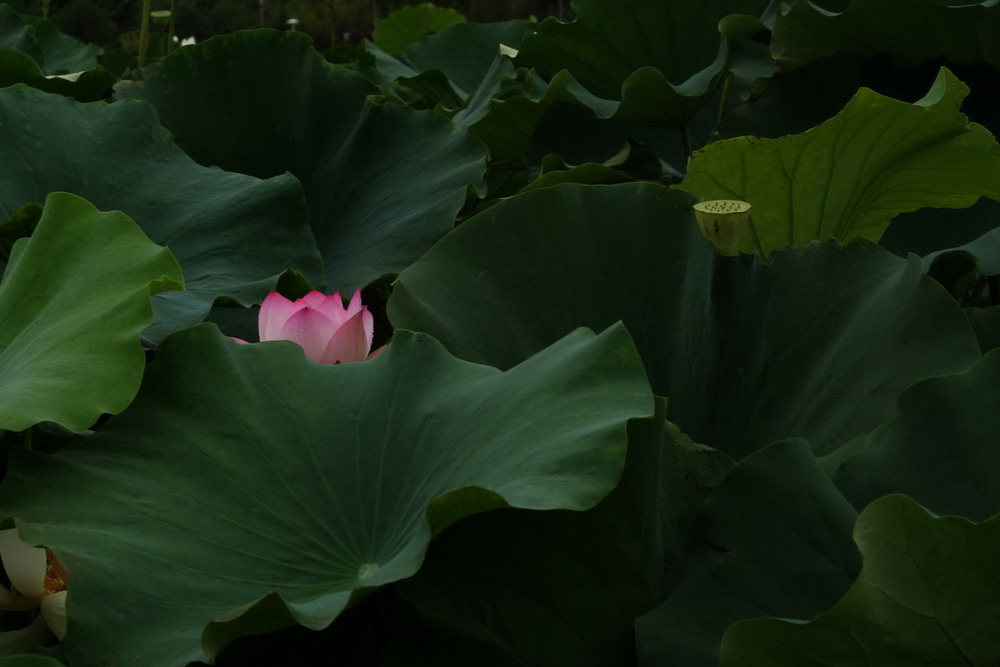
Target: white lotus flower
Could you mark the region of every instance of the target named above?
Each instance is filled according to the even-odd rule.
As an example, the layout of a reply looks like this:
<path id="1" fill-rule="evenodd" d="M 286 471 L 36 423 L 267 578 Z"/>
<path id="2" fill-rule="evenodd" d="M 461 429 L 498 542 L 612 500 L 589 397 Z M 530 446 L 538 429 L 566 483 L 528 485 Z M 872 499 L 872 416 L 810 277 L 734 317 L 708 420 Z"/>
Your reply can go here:
<path id="1" fill-rule="evenodd" d="M 0 530 L 0 558 L 11 584 L 10 591 L 0 586 L 0 610 L 22 611 L 38 608 L 45 623 L 61 641 L 66 631 L 66 604 L 67 572 L 52 552 L 45 548 L 30 546 L 21 541 L 16 529 Z"/>

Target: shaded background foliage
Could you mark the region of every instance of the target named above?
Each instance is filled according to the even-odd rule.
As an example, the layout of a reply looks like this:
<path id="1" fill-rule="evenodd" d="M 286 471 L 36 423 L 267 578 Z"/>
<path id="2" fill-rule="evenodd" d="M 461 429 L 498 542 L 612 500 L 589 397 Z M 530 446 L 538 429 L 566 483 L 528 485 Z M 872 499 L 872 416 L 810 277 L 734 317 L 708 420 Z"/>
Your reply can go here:
<path id="1" fill-rule="evenodd" d="M 301 20 L 298 29 L 310 35 L 321 50 L 343 41 L 357 42 L 362 36 L 370 36 L 374 20 L 385 17 L 404 6 L 420 4 L 423 0 L 176 0 L 177 34 L 202 40 L 214 35 L 261 27 L 284 28 L 289 18 Z M 63 31 L 84 41 L 104 45 L 114 44 L 122 33 L 137 29 L 142 0 L 26 0 L 24 9 L 39 16 L 47 10 L 49 18 L 57 23 Z M 569 15 L 569 0 L 439 0 L 435 5 L 456 9 L 470 21 L 491 22 L 536 16 L 540 18 L 551 15 Z M 169 8 L 169 0 L 154 0 L 153 10 Z"/>

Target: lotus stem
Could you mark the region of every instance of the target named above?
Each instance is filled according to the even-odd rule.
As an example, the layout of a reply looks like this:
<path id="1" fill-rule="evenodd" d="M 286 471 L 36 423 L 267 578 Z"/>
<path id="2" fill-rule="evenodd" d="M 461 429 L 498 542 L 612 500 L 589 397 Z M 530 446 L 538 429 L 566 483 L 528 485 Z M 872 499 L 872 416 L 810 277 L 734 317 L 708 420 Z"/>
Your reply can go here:
<path id="1" fill-rule="evenodd" d="M 151 8 L 151 0 L 143 0 L 142 4 L 141 15 L 140 35 L 138 59 L 138 67 L 141 68 L 145 66 L 146 58 L 146 54 L 149 44 L 149 24 Z"/>
<path id="2" fill-rule="evenodd" d="M 176 22 L 175 23 L 176 11 L 176 0 L 171 0 L 170 5 L 170 15 L 168 27 L 167 48 L 168 53 L 174 49 L 175 28 Z"/>
<path id="3" fill-rule="evenodd" d="M 718 255 L 732 257 L 739 255 L 738 247 L 744 225 L 750 214 L 751 205 L 747 202 L 735 200 L 713 200 L 699 203 L 694 205 L 695 215 L 704 236 L 712 245 Z"/>

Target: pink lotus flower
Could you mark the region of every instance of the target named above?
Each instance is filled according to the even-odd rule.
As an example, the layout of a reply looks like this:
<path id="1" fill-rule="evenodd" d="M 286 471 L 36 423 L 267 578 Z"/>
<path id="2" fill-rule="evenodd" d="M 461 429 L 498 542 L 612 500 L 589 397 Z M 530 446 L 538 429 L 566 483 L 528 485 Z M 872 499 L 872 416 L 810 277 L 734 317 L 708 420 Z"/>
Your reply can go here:
<path id="1" fill-rule="evenodd" d="M 367 360 L 377 355 L 382 348 L 369 355 L 373 339 L 373 316 L 361 302 L 361 289 L 354 293 L 349 305 L 345 308 L 339 292 L 329 296 L 315 290 L 293 302 L 276 292 L 271 292 L 262 303 L 258 319 L 260 341 L 289 340 L 296 342 L 304 349 L 306 357 L 315 362 L 323 364 L 335 364 Z"/>

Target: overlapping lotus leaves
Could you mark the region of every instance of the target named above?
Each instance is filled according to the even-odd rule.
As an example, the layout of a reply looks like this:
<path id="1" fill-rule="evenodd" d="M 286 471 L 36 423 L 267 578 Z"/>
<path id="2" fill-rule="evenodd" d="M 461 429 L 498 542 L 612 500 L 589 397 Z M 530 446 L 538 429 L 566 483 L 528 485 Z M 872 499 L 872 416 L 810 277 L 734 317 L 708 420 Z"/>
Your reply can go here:
<path id="1" fill-rule="evenodd" d="M 837 665 L 904 667 L 920 664 L 963 665 L 990 665 L 1000 653 L 1000 566 L 1000 516 L 977 524 L 960 517 L 937 517 L 906 496 L 894 495 L 875 501 L 859 515 L 853 536 L 864 557 L 864 566 L 856 582 L 838 603 L 807 623 L 772 618 L 740 621 L 727 631 L 721 646 L 721 667 L 814 667 Z"/>
<path id="2" fill-rule="evenodd" d="M 682 192 L 643 183 L 608 186 L 565 185 L 526 193 L 497 204 L 464 223 L 400 276 L 387 310 L 394 325 L 429 332 L 459 357 L 506 369 L 581 325 L 599 330 L 621 319 L 636 341 L 656 394 L 670 397 L 669 418 L 693 438 L 738 458 L 776 440 L 796 436 L 807 439 L 822 454 L 890 419 L 900 392 L 919 379 L 964 370 L 980 357 L 978 344 L 960 307 L 934 282 L 922 275 L 919 259 L 903 260 L 867 242 L 814 244 L 777 253 L 770 264 L 753 257 L 717 258 L 693 220 L 692 199 Z"/>
<path id="3" fill-rule="evenodd" d="M 722 22 L 730 14 L 760 15 L 769 4 L 764 0 L 712 0 L 696 3 L 632 0 L 610 3 L 599 0 L 576 0 L 577 19 L 564 24 L 554 17 L 545 18 L 534 33 L 526 35 L 517 59 L 518 66 L 531 67 L 550 84 L 539 87 L 535 95 L 576 101 L 590 107 L 600 116 L 653 125 L 683 125 L 702 103 L 726 68 L 729 38 L 764 27 L 755 20 Z"/>
<path id="4" fill-rule="evenodd" d="M 595 508 L 584 513 L 500 511 L 455 526 L 434 541 L 421 572 L 394 588 L 414 606 L 433 631 L 420 630 L 421 639 L 399 638 L 391 665 L 511 664 L 584 667 L 602 665 L 609 667 L 635 663 L 634 619 L 664 600 L 676 567 L 687 550 L 694 517 L 708 493 L 733 464 L 725 455 L 696 445 L 659 415 L 630 423 L 627 467 L 616 489 Z"/>
<path id="5" fill-rule="evenodd" d="M 530 24 L 526 19 L 490 24 L 460 24 L 452 26 L 440 34 L 428 35 L 393 56 L 365 41 L 360 48 L 359 71 L 393 95 L 423 106 L 439 105 L 442 110 L 463 109 L 451 119 L 459 126 L 468 126 L 484 117 L 490 110 L 494 96 L 502 90 L 505 78 L 514 79 L 514 69 L 509 57 L 500 57 L 500 45 L 518 48 Z M 429 103 L 419 100 L 422 95 Z"/>
<path id="6" fill-rule="evenodd" d="M 150 242 L 135 223 L 119 212 L 101 213 L 86 201 L 64 192 L 50 195 L 31 238 L 17 242 L 0 286 L 0 417 L 0 429 L 20 431 L 42 421 L 53 421 L 76 432 L 88 428 L 103 414 L 123 411 L 138 391 L 146 360 L 139 339 L 140 332 L 153 320 L 149 294 L 182 287 L 181 269 L 169 251 Z"/>
<path id="7" fill-rule="evenodd" d="M 102 210 L 121 210 L 131 217 L 155 243 L 167 246 L 183 266 L 187 290 L 159 295 L 154 299 L 155 323 L 145 336 L 157 341 L 170 332 L 201 321 L 217 297 L 230 296 L 247 305 L 263 298 L 286 268 L 295 267 L 317 282 L 322 280 L 319 255 L 307 224 L 301 186 L 289 174 L 266 181 L 197 165 L 174 144 L 149 105 L 133 101 L 89 105 L 21 86 L 0 91 L 0 151 L 6 157 L 0 164 L 0 215 L 6 217 L 28 202 L 42 202 L 51 191 L 68 191 L 83 197 Z"/>
<path id="8" fill-rule="evenodd" d="M 787 441 L 769 446 L 740 463 L 712 492 L 697 518 L 692 550 L 674 575 L 676 583 L 664 604 L 635 621 L 640 667 L 675 664 L 691 667 L 713 667 L 718 664 L 719 644 L 727 627 L 741 619 L 770 615 L 805 620 L 834 604 L 850 588 L 862 565 L 850 536 L 857 514 L 817 464 L 805 442 Z"/>
<path id="9" fill-rule="evenodd" d="M 627 333 L 620 324 L 599 335 L 580 329 L 508 372 L 456 360 L 429 336 L 398 331 L 387 351 L 373 361 L 331 366 L 309 363 L 298 346 L 282 341 L 238 346 L 207 323 L 170 336 L 161 345 L 133 405 L 94 434 L 50 456 L 19 449 L 0 491 L 0 512 L 15 517 L 23 539 L 53 548 L 72 576 L 66 651 L 91 663 L 171 665 L 201 658 L 201 632 L 210 621 L 228 619 L 268 594 L 281 595 L 297 622 L 315 629 L 328 625 L 356 593 L 414 574 L 433 533 L 469 514 L 507 505 L 533 509 L 589 509 L 612 490 L 624 466 L 627 420 L 650 415 L 654 405 L 642 367 Z M 74 503 L 65 503 L 65 489 L 74 489 Z"/>
<path id="10" fill-rule="evenodd" d="M 833 479 L 857 508 L 861 508 L 878 498 L 891 493 L 904 493 L 937 514 L 952 514 L 982 521 L 1000 512 L 1000 449 L 997 445 L 997 435 L 1000 431 L 1000 387 L 996 384 L 1000 373 L 1000 351 L 994 350 L 965 373 L 926 380 L 913 386 L 900 396 L 897 413 L 889 424 L 849 445 L 848 450 L 858 453 L 843 458 Z"/>
<path id="11" fill-rule="evenodd" d="M 171 53 L 144 81 L 117 88 L 120 96 L 147 100 L 155 106 L 165 127 L 173 132 L 179 145 L 200 163 L 267 178 L 289 171 L 303 183 L 309 206 L 310 222 L 325 263 L 328 291 L 351 291 L 385 274 L 398 272 L 415 260 L 453 226 L 455 215 L 465 202 L 467 187 L 479 183 L 485 168 L 485 146 L 441 116 L 396 105 L 377 105 L 366 99 L 378 90 L 357 72 L 325 62 L 303 34 L 261 30 L 222 36 Z"/>
<path id="12" fill-rule="evenodd" d="M 46 19 L 19 13 L 9 4 L 4 3 L 0 5 L 0 48 L 16 50 L 26 54 L 34 60 L 45 75 L 61 75 L 85 71 L 96 67 L 99 48 L 93 45 L 85 44 L 74 38 L 59 31 L 56 25 Z"/>
<path id="13" fill-rule="evenodd" d="M 969 89 L 943 67 L 926 97 L 910 105 L 862 88 L 838 115 L 812 130 L 779 139 L 733 138 L 710 145 L 695 153 L 681 188 L 703 199 L 735 199 L 750 202 L 755 210 L 741 240 L 741 251 L 769 253 L 780 248 L 834 237 L 846 241 L 859 236 L 877 241 L 895 215 L 925 207 L 962 208 L 973 205 L 981 195 L 1000 200 L 1000 147 L 986 128 L 970 122 L 957 110 Z"/>
<path id="14" fill-rule="evenodd" d="M 24 52 L 11 49 L 0 50 L 0 87 L 7 87 L 18 83 L 22 83 L 43 91 L 63 95 L 84 102 L 97 101 L 106 98 L 117 78 L 102 67 L 95 67 L 81 73 L 77 76 L 45 76 L 36 61 Z"/>
<path id="15" fill-rule="evenodd" d="M 94 101 L 105 98 L 116 80 L 114 75 L 97 65 L 98 47 L 85 44 L 59 31 L 53 23 L 42 18 L 19 14 L 8 4 L 0 4 L 0 88 L 23 83 L 38 89 L 71 97 L 83 101 Z"/>
<path id="16" fill-rule="evenodd" d="M 936 0 L 852 0 L 843 12 L 832 12 L 805 0 L 797 0 L 775 16 L 771 45 L 773 56 L 787 65 L 798 65 L 842 51 L 854 51 L 865 54 L 888 53 L 904 61 L 912 63 L 943 57 L 954 62 L 970 64 L 983 60 L 995 66 L 1000 65 L 1000 46 L 995 38 L 1000 26 L 1000 8 L 993 0 L 973 1 L 952 5 Z"/>

